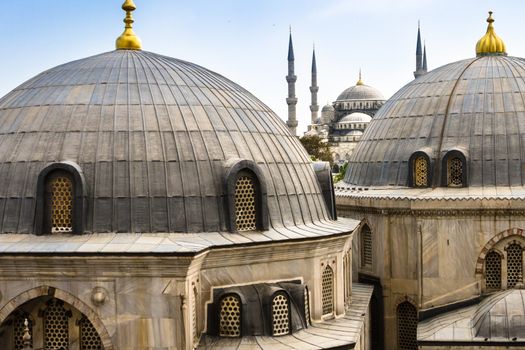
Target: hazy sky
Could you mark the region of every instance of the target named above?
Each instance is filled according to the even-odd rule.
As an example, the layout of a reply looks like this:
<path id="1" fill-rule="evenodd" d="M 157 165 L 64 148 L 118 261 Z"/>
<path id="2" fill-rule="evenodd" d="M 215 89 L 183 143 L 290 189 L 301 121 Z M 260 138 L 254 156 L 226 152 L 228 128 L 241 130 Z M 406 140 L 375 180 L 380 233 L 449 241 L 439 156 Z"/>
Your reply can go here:
<path id="1" fill-rule="evenodd" d="M 310 119 L 309 106 L 310 67 L 312 46 L 315 41 L 317 56 L 320 106 L 333 101 L 346 88 L 355 84 L 360 67 L 366 84 L 377 87 L 387 98 L 413 78 L 417 21 L 421 20 L 422 35 L 427 44 L 429 69 L 474 56 L 475 43 L 486 31 L 487 10 L 494 10 L 496 33 L 505 40 L 509 55 L 525 57 L 524 25 L 525 1 L 520 0 L 278 0 L 136 0 L 135 30 L 142 40 L 144 49 L 150 51 L 194 62 L 228 77 L 250 91 L 268 105 L 283 119 L 287 118 L 286 93 L 288 27 L 292 26 L 296 61 L 299 131 L 304 132 Z M 41 71 L 63 63 L 114 49 L 114 40 L 122 32 L 124 12 L 120 9 L 123 0 L 74 1 L 70 0 L 3 0 L 0 15 L 0 36 L 2 43 L 0 59 L 0 97 Z"/>

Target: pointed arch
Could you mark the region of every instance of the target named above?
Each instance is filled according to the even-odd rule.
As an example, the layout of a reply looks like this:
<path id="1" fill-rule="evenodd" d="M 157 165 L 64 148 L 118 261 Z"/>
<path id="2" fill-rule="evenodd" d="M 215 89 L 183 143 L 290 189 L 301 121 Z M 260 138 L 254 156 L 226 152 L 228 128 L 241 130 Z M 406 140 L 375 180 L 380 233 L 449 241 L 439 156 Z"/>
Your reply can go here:
<path id="1" fill-rule="evenodd" d="M 72 294 L 57 288 L 45 285 L 44 285 L 28 290 L 19 294 L 7 302 L 0 310 L 0 324 L 2 324 L 11 314 L 13 312 L 28 301 L 44 296 L 52 296 L 57 299 L 61 300 L 73 306 L 89 320 L 99 335 L 105 350 L 113 350 L 115 349 L 112 343 L 111 338 L 104 324 L 95 311 L 81 300 Z"/>
<path id="2" fill-rule="evenodd" d="M 510 228 L 500 232 L 493 236 L 485 245 L 481 250 L 476 263 L 476 267 L 475 274 L 478 275 L 483 275 L 483 268 L 486 256 L 490 250 L 495 249 L 495 245 L 503 239 L 513 236 L 517 236 L 525 238 L 525 234 L 523 229 L 517 228 Z"/>

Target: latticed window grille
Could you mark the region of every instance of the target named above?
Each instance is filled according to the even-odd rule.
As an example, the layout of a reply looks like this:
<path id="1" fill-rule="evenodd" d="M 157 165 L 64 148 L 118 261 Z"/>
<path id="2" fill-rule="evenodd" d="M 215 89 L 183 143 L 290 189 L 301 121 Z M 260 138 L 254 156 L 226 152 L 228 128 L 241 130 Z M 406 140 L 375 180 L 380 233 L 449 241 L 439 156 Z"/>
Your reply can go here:
<path id="1" fill-rule="evenodd" d="M 24 323 L 27 318 L 28 322 L 29 333 L 31 336 L 30 344 L 33 345 L 33 340 L 32 323 L 27 313 L 21 313 L 16 316 L 13 323 L 14 345 L 14 350 L 24 350 L 24 342 L 23 338 L 25 326 Z"/>
<path id="2" fill-rule="evenodd" d="M 447 168 L 448 174 L 448 184 L 449 186 L 458 187 L 463 185 L 463 163 L 461 159 L 457 157 L 454 157 L 448 160 L 448 170 Z"/>
<path id="3" fill-rule="evenodd" d="M 256 230 L 256 195 L 254 179 L 250 176 L 240 176 L 237 180 L 235 190 L 235 200 L 236 222 L 236 226 L 238 231 Z"/>
<path id="4" fill-rule="evenodd" d="M 334 272 L 330 266 L 326 266 L 322 274 L 322 305 L 323 315 L 331 314 L 334 310 Z"/>
<path id="5" fill-rule="evenodd" d="M 372 233 L 368 225 L 364 225 L 361 231 L 361 246 L 362 266 L 367 267 L 372 267 L 373 260 L 372 241 Z"/>
<path id="6" fill-rule="evenodd" d="M 404 302 L 397 306 L 397 316 L 398 338 L 398 349 L 403 350 L 417 350 L 417 312 L 415 307 L 411 303 L 407 302 Z"/>
<path id="7" fill-rule="evenodd" d="M 521 282 L 523 278 L 523 262 L 522 249 L 520 245 L 514 243 L 508 246 L 506 250 L 507 252 L 507 288 L 514 288 L 517 282 Z"/>
<path id="8" fill-rule="evenodd" d="M 486 289 L 501 289 L 501 258 L 499 254 L 494 251 L 490 251 L 485 258 L 485 273 Z"/>
<path id="9" fill-rule="evenodd" d="M 103 350 L 102 342 L 98 333 L 95 328 L 92 324 L 87 317 L 83 316 L 79 322 L 80 338 L 80 350 Z"/>
<path id="10" fill-rule="evenodd" d="M 241 303 L 239 297 L 233 295 L 229 295 L 221 299 L 220 306 L 220 314 L 219 335 L 225 337 L 241 337 Z"/>
<path id="11" fill-rule="evenodd" d="M 73 186 L 72 182 L 68 177 L 60 176 L 52 179 L 50 183 L 51 195 L 51 227 L 52 233 L 59 233 L 72 232 L 73 212 Z"/>
<path id="12" fill-rule="evenodd" d="M 285 335 L 290 333 L 289 305 L 287 296 L 283 294 L 278 294 L 273 298 L 272 303 L 273 336 Z"/>
<path id="13" fill-rule="evenodd" d="M 68 312 L 64 307 L 61 301 L 54 299 L 49 302 L 49 303 L 44 312 L 44 348 L 49 349 L 69 349 L 69 330 L 68 321 L 69 319 Z"/>
<path id="14" fill-rule="evenodd" d="M 306 324 L 309 325 L 310 325 L 310 316 L 309 297 L 308 289 L 309 288 L 305 287 L 304 292 L 304 308 Z"/>
<path id="15" fill-rule="evenodd" d="M 428 186 L 428 163 L 426 158 L 422 156 L 417 156 L 414 162 L 414 172 L 413 176 L 414 180 L 414 185 L 417 187 L 424 187 Z"/>

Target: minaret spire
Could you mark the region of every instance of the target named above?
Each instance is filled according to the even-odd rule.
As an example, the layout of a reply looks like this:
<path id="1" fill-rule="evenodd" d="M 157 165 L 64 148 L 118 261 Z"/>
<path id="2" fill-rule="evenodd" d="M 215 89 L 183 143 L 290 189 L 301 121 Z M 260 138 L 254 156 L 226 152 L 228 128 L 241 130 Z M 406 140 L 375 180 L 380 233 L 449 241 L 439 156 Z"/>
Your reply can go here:
<path id="1" fill-rule="evenodd" d="M 427 73 L 427 58 L 426 47 L 426 43 L 424 44 L 423 59 L 423 66 L 422 68 L 425 74 Z"/>
<path id="2" fill-rule="evenodd" d="M 312 59 L 311 78 L 311 84 L 310 88 L 311 96 L 311 103 L 310 107 L 311 113 L 311 124 L 315 124 L 318 117 L 319 106 L 317 100 L 317 94 L 319 90 L 317 83 L 317 70 L 316 63 L 315 48 L 314 44 L 313 51 Z"/>
<path id="3" fill-rule="evenodd" d="M 286 80 L 288 84 L 288 96 L 286 99 L 288 106 L 288 119 L 286 123 L 291 133 L 296 137 L 296 131 L 298 123 L 296 117 L 296 109 L 297 99 L 295 95 L 295 84 L 297 77 L 294 73 L 294 57 L 292 37 L 291 28 L 290 29 L 289 43 L 288 58 L 288 75 L 286 76 Z"/>
<path id="4" fill-rule="evenodd" d="M 414 77 L 417 78 L 425 74 L 426 74 L 426 69 L 424 66 L 425 56 L 423 52 L 421 41 L 420 23 L 418 20 L 418 30 L 417 34 L 416 51 L 416 69 L 414 72 Z"/>

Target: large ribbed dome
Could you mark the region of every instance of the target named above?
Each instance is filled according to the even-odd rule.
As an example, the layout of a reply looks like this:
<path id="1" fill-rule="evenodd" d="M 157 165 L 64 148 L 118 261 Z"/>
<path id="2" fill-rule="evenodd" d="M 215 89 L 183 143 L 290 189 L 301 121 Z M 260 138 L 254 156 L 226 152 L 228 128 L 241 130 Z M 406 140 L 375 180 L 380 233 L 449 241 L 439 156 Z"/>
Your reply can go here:
<path id="1" fill-rule="evenodd" d="M 143 51 L 119 50 L 65 64 L 46 71 L 18 87 L 0 100 L 0 232 L 34 232 L 37 179 L 42 169 L 55 162 L 69 162 L 77 164 L 85 176 L 87 203 L 85 232 L 197 232 L 220 231 L 226 229 L 224 177 L 225 164 L 236 159 L 245 159 L 257 164 L 266 180 L 269 223 L 271 227 L 293 226 L 328 218 L 320 187 L 307 155 L 297 139 L 291 135 L 284 124 L 269 108 L 248 92 L 228 79 L 194 64 Z"/>
<path id="2" fill-rule="evenodd" d="M 409 83 L 388 100 L 371 121 L 353 155 L 345 179 L 346 183 L 364 186 L 408 186 L 408 162 L 413 152 L 422 151 L 428 154 L 433 164 L 432 173 L 433 178 L 432 185 L 437 187 L 442 182 L 442 158 L 448 151 L 457 150 L 466 156 L 468 186 L 506 186 L 525 185 L 525 59 L 505 56 L 485 56 L 452 63 L 439 68 Z"/>

